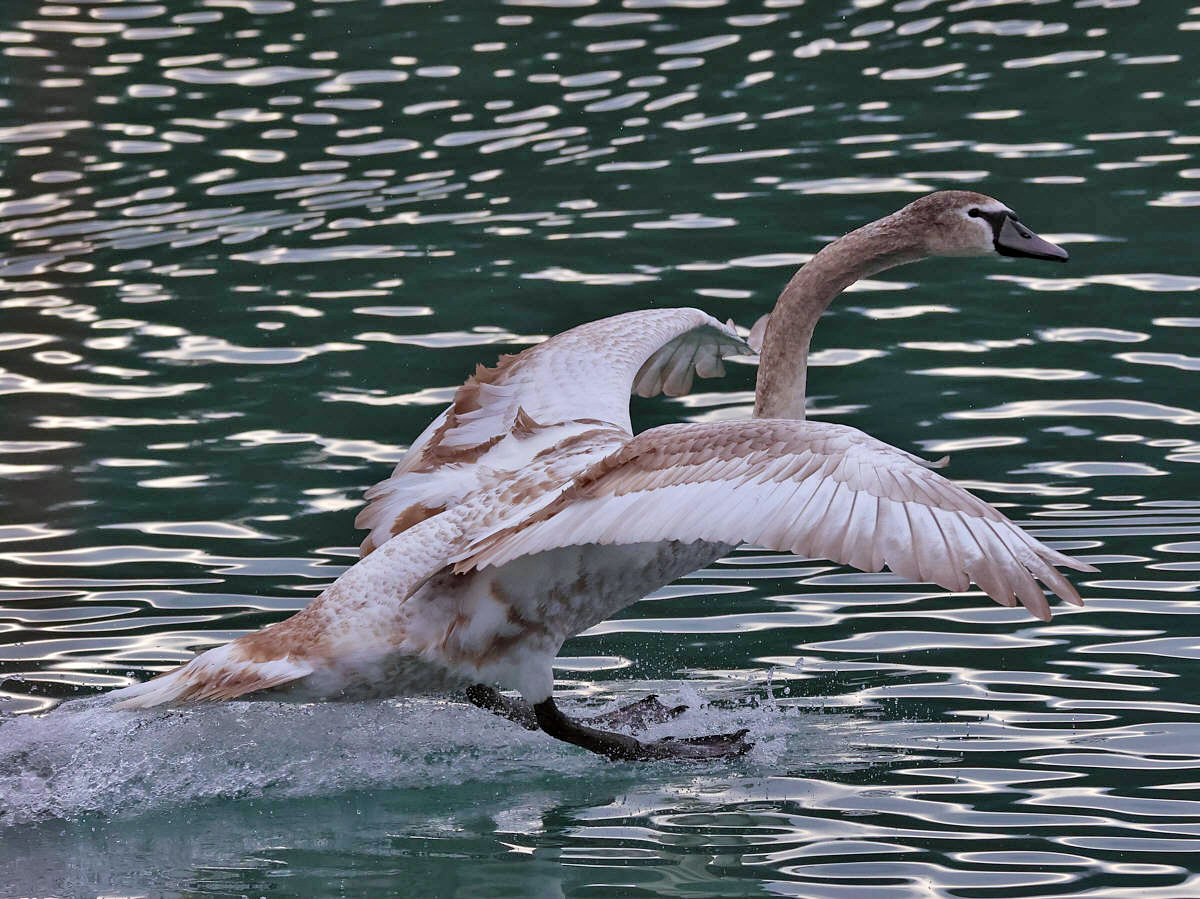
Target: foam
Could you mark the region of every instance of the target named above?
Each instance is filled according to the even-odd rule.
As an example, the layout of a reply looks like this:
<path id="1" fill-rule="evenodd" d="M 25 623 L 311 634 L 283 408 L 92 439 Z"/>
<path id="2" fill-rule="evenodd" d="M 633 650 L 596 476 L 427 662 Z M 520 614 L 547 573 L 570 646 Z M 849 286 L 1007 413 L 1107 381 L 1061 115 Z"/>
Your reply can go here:
<path id="1" fill-rule="evenodd" d="M 106 817 L 132 815 L 221 799 L 322 797 L 358 791 L 424 789 L 473 783 L 535 788 L 548 775 L 620 781 L 693 776 L 695 767 L 672 762 L 618 766 L 468 706 L 432 699 L 298 705 L 269 702 L 234 702 L 157 711 L 115 711 L 103 696 L 67 702 L 45 715 L 0 718 L 0 827 L 97 814 Z M 748 726 L 756 746 L 745 759 L 705 764 L 705 772 L 736 771 L 765 773 L 787 768 L 869 764 L 882 758 L 882 751 L 854 748 L 852 741 L 869 722 L 845 715 L 819 714 L 773 703 L 724 709 L 700 705 L 696 694 L 662 691 L 664 702 L 686 702 L 693 707 L 678 719 L 645 731 L 644 738 L 725 732 Z M 562 702 L 567 713 L 586 715 L 604 708 Z M 621 703 L 638 697 L 623 691 Z"/>

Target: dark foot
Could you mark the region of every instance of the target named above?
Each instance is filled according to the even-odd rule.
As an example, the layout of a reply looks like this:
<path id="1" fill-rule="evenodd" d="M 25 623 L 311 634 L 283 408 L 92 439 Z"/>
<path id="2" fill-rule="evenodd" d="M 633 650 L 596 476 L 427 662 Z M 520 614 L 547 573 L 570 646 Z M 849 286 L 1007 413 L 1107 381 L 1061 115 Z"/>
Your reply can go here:
<path id="1" fill-rule="evenodd" d="M 753 745 L 744 739 L 748 731 L 744 729 L 735 733 L 679 739 L 666 739 L 647 743 L 626 735 L 597 729 L 571 719 L 563 714 L 551 698 L 533 707 L 538 725 L 551 736 L 584 748 L 613 760 L 625 760 L 632 761 L 666 759 L 706 760 L 737 757 L 748 751 Z"/>
<path id="2" fill-rule="evenodd" d="M 478 707 L 492 712 L 518 724 L 528 730 L 535 731 L 540 729 L 537 718 L 532 707 L 522 700 L 509 698 L 492 688 L 481 684 L 476 684 L 467 688 L 466 697 L 469 702 Z"/>
<path id="3" fill-rule="evenodd" d="M 687 710 L 686 704 L 668 708 L 658 700 L 657 696 L 652 695 L 607 713 L 589 717 L 585 720 L 587 724 L 604 727 L 624 727 L 634 730 L 639 730 L 654 724 L 664 723 L 680 715 Z"/>
<path id="4" fill-rule="evenodd" d="M 734 758 L 743 755 L 754 745 L 745 739 L 749 729 L 742 729 L 732 733 L 683 738 L 667 738 L 648 745 L 668 752 L 668 754 L 654 757 L 705 759 Z"/>

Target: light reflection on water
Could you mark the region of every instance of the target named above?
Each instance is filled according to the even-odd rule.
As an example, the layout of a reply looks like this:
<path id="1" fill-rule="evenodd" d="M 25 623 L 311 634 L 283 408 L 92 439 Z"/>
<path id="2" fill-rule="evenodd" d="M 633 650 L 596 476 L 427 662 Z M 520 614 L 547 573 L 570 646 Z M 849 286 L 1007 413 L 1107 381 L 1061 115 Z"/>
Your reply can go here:
<path id="1" fill-rule="evenodd" d="M 586 319 L 653 304 L 694 304 L 749 326 L 821 243 L 930 189 L 963 186 L 998 195 L 1074 256 L 1062 270 L 992 262 L 925 263 L 859 284 L 822 322 L 813 359 L 812 414 L 861 427 L 905 448 L 953 457 L 948 473 L 1051 542 L 1103 569 L 1080 583 L 1088 605 L 1041 624 L 984 600 L 745 547 L 567 645 L 561 686 L 577 703 L 609 703 L 653 688 L 715 703 L 686 720 L 695 729 L 751 726 L 760 745 L 746 762 L 706 771 L 609 766 L 462 709 L 426 702 L 290 709 L 258 704 L 134 719 L 70 705 L 47 716 L 0 719 L 0 816 L 42 825 L 6 829 L 0 871 L 45 872 L 1 885 L 22 892 L 205 891 L 225 895 L 287 883 L 294 893 L 381 889 L 418 878 L 447 894 L 557 895 L 604 887 L 664 894 L 905 895 L 1197 895 L 1196 704 L 1191 694 L 1200 525 L 1189 463 L 1197 462 L 1194 244 L 1196 11 L 1125 0 L 812 3 L 521 2 L 502 6 L 225 0 L 39 6 L 22 0 L 0 11 L 6 80 L 0 86 L 0 409 L 0 693 L 8 713 L 30 712 L 161 669 L 302 606 L 354 558 L 353 509 L 473 367 Z M 748 415 L 754 368 L 738 365 L 691 397 L 635 404 L 640 425 Z"/>

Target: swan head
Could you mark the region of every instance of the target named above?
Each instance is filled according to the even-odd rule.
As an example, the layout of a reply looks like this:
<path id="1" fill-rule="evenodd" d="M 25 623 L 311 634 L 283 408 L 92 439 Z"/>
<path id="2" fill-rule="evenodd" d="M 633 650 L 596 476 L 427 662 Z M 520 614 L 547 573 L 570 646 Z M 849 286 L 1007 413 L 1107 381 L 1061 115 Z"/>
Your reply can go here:
<path id="1" fill-rule="evenodd" d="M 999 255 L 1065 262 L 1070 256 L 1063 248 L 1040 237 L 1025 226 L 1013 210 L 994 198 L 970 191 L 948 190 L 926 195 L 900 210 L 895 216 L 919 237 L 928 256 Z"/>

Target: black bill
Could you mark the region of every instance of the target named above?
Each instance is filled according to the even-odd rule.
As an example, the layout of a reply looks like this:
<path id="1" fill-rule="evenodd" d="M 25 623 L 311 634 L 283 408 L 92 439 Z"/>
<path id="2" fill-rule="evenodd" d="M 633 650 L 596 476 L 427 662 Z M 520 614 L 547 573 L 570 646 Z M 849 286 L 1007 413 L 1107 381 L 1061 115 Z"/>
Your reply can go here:
<path id="1" fill-rule="evenodd" d="M 1063 248 L 1040 237 L 1028 229 L 1014 217 L 1005 215 L 1001 221 L 993 224 L 995 236 L 994 241 L 995 250 L 1002 255 L 1064 262 L 1069 259 L 1069 254 Z"/>

